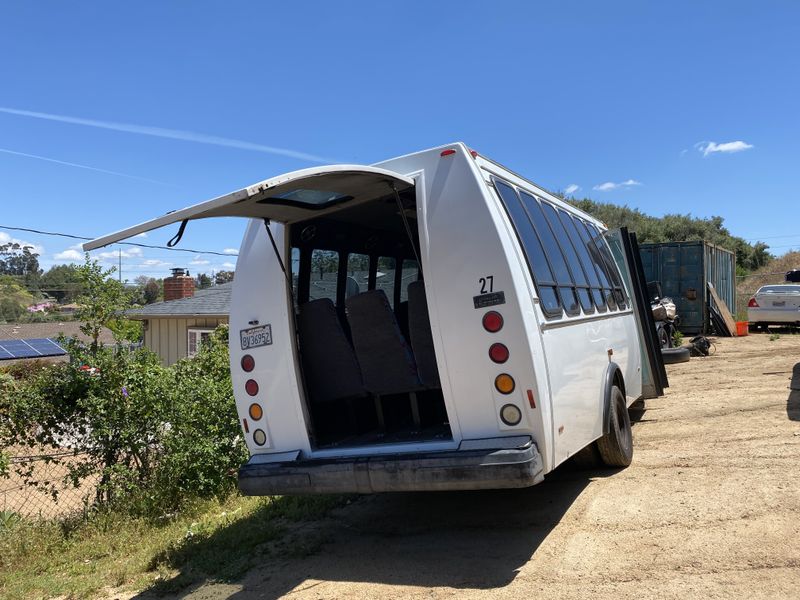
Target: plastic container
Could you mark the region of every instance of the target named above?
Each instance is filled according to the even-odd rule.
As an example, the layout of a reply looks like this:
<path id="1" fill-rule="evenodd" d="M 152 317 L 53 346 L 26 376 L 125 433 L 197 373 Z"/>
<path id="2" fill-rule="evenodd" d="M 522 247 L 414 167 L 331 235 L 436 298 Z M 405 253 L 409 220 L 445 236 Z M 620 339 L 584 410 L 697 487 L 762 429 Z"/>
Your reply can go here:
<path id="1" fill-rule="evenodd" d="M 737 336 L 747 336 L 749 328 L 749 321 L 737 321 L 736 324 L 736 332 Z"/>

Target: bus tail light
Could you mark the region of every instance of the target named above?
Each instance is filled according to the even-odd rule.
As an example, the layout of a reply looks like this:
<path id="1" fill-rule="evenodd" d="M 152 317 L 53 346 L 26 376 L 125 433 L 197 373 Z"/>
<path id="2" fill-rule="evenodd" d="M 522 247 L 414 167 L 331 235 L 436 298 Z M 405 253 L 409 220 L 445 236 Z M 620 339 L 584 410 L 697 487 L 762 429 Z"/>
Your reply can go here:
<path id="1" fill-rule="evenodd" d="M 254 359 L 251 355 L 247 354 L 242 357 L 241 361 L 241 365 L 242 369 L 246 372 L 250 372 L 254 369 L 255 365 Z"/>
<path id="2" fill-rule="evenodd" d="M 253 379 L 248 379 L 245 384 L 245 389 L 248 395 L 253 396 L 257 396 L 259 389 L 258 383 Z"/>
<path id="3" fill-rule="evenodd" d="M 498 391 L 503 394 L 510 394 L 514 391 L 515 387 L 515 381 L 509 374 L 503 373 L 496 377 L 495 382 L 495 386 Z"/>
<path id="4" fill-rule="evenodd" d="M 490 346 L 489 351 L 489 355 L 492 361 L 499 364 L 505 363 L 509 357 L 509 350 L 504 344 L 500 343 L 495 343 Z"/>
<path id="5" fill-rule="evenodd" d="M 495 333 L 502 329 L 504 322 L 501 314 L 495 311 L 489 311 L 483 316 L 482 321 L 483 326 L 487 331 L 491 333 Z"/>
<path id="6" fill-rule="evenodd" d="M 515 426 L 520 423 L 522 416 L 521 410 L 515 404 L 505 404 L 500 411 L 500 417 L 503 422 L 504 423 L 509 426 Z"/>
<path id="7" fill-rule="evenodd" d="M 256 429 L 253 434 L 253 440 L 257 445 L 262 446 L 266 443 L 266 433 L 261 429 Z"/>
<path id="8" fill-rule="evenodd" d="M 261 406 L 256 403 L 252 403 L 249 408 L 249 414 L 251 418 L 255 421 L 260 420 L 263 416 L 263 410 Z"/>

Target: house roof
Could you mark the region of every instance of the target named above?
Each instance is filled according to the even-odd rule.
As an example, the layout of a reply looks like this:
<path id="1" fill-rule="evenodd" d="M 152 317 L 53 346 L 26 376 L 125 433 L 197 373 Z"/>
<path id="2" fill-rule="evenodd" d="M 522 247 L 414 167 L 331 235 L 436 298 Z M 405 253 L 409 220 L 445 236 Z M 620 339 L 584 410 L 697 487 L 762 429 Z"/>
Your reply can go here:
<path id="1" fill-rule="evenodd" d="M 0 324 L 0 340 L 20 339 L 55 338 L 62 333 L 68 338 L 75 337 L 86 342 L 90 339 L 79 330 L 81 323 L 76 321 L 64 321 L 62 322 L 28 323 L 12 323 Z M 99 341 L 104 344 L 114 344 L 113 333 L 108 328 L 102 328 L 100 334 Z"/>
<path id="2" fill-rule="evenodd" d="M 209 288 L 197 290 L 193 297 L 154 303 L 138 308 L 126 310 L 124 314 L 128 318 L 140 320 L 150 318 L 208 316 L 228 316 L 230 311 L 230 304 L 232 284 L 226 283 Z"/>

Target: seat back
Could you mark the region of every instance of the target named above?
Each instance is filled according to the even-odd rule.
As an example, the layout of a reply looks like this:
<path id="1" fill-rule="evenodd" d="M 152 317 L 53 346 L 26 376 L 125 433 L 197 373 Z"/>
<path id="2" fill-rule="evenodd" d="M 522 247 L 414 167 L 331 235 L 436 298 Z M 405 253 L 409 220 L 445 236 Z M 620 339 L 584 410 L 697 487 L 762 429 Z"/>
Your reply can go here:
<path id="1" fill-rule="evenodd" d="M 402 334 L 387 298 L 383 290 L 371 290 L 352 297 L 346 300 L 347 315 L 357 358 L 361 367 L 365 386 L 368 391 L 375 394 L 403 393 L 421 389 L 421 384 L 414 359 L 408 344 Z"/>
<path id="2" fill-rule="evenodd" d="M 321 298 L 301 305 L 298 321 L 300 350 L 304 377 L 310 399 L 314 403 L 325 403 L 340 399 L 365 395 L 361 371 L 353 349 L 346 337 L 332 300 L 328 298 Z"/>
<path id="3" fill-rule="evenodd" d="M 408 284 L 408 314 L 410 339 L 420 378 L 425 387 L 437 388 L 441 386 L 437 363 L 435 354 L 424 282 L 420 280 Z"/>

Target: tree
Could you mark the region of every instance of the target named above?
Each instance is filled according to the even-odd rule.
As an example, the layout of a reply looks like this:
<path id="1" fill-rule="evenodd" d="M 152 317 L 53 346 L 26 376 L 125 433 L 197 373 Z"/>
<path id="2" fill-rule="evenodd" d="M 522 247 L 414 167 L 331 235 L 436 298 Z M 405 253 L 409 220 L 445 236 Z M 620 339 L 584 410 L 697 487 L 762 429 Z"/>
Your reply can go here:
<path id="1" fill-rule="evenodd" d="M 145 304 L 151 304 L 157 302 L 161 293 L 161 289 L 158 282 L 154 278 L 150 278 L 147 282 L 144 287 L 144 298 Z"/>
<path id="2" fill-rule="evenodd" d="M 38 257 L 38 253 L 33 252 L 34 247 L 29 245 L 21 245 L 15 242 L 0 245 L 0 275 L 9 275 L 18 277 L 25 285 L 29 289 L 35 289 L 42 272 L 39 266 Z"/>
<path id="3" fill-rule="evenodd" d="M 312 253 L 311 262 L 311 267 L 312 271 L 318 271 L 320 280 L 322 280 L 325 272 L 336 272 L 338 269 L 338 253 L 333 251 L 316 250 Z"/>
<path id="4" fill-rule="evenodd" d="M 223 270 L 216 273 L 215 280 L 215 284 L 219 285 L 227 283 L 232 282 L 234 278 L 234 271 L 229 271 Z"/>
<path id="5" fill-rule="evenodd" d="M 206 273 L 202 273 L 196 276 L 196 285 L 198 289 L 205 289 L 211 287 L 212 281 L 210 277 Z"/>
<path id="6" fill-rule="evenodd" d="M 67 303 L 75 300 L 81 293 L 80 283 L 77 272 L 78 267 L 73 264 L 54 265 L 40 277 L 39 284 L 39 289 L 58 301 Z"/>
<path id="7" fill-rule="evenodd" d="M 122 284 L 110 277 L 117 270 L 112 268 L 104 270 L 98 262 L 90 259 L 87 252 L 85 264 L 77 268 L 78 278 L 84 293 L 77 300 L 79 307 L 75 314 L 77 320 L 82 322 L 78 328 L 91 339 L 90 350 L 93 354 L 97 353 L 99 346 L 99 336 L 104 326 L 109 328 L 117 341 L 138 341 L 141 337 L 141 323 L 129 321 L 122 316 L 122 310 L 128 306 L 128 298 Z"/>

